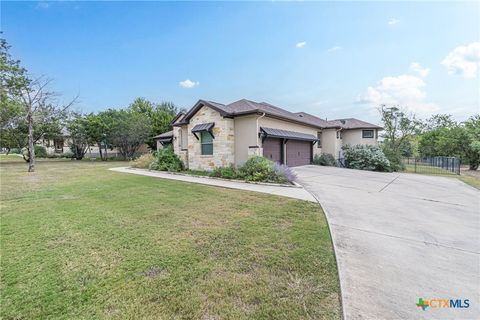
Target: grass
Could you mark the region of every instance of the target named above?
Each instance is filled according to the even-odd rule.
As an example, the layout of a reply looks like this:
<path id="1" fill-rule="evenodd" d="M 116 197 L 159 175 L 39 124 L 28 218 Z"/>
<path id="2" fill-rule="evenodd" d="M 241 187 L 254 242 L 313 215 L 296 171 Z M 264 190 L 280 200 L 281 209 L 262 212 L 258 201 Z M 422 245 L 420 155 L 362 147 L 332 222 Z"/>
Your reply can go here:
<path id="1" fill-rule="evenodd" d="M 0 286 L 1 298 L 0 319 L 104 319 L 322 319 L 341 319 L 337 272 L 330 236 L 323 213 L 317 204 L 257 193 L 244 192 L 108 171 L 109 167 L 125 163 L 70 162 L 39 162 L 35 173 L 27 173 L 25 163 L 0 164 L 1 192 L 1 281 Z"/>
<path id="2" fill-rule="evenodd" d="M 416 173 L 414 165 L 408 164 L 407 163 L 405 172 L 409 173 L 413 173 L 430 175 L 441 176 L 459 179 L 461 181 L 471 186 L 480 190 L 480 179 L 477 177 L 466 175 L 458 175 L 454 173 L 440 168 L 428 166 L 417 165 L 417 169 Z"/>

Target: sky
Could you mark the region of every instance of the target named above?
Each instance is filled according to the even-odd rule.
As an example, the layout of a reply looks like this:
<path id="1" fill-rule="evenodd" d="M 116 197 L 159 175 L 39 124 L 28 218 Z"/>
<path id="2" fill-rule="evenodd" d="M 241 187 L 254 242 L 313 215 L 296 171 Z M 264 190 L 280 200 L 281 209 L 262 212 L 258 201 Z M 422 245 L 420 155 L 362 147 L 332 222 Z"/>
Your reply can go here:
<path id="1" fill-rule="evenodd" d="M 54 80 L 51 89 L 60 93 L 66 101 L 79 94 L 76 110 L 87 112 L 126 107 L 138 96 L 155 102 L 170 101 L 182 108 L 189 109 L 201 98 L 226 104 L 244 98 L 260 102 L 264 101 L 294 112 L 303 111 L 328 119 L 353 117 L 379 124 L 378 105 L 398 105 L 422 118 L 438 113 L 452 114 L 459 122 L 480 111 L 480 2 L 419 2 L 206 2 L 16 2 L 0 1 L 0 24 L 3 36 L 11 46 L 10 52 L 35 76 L 43 75 Z"/>

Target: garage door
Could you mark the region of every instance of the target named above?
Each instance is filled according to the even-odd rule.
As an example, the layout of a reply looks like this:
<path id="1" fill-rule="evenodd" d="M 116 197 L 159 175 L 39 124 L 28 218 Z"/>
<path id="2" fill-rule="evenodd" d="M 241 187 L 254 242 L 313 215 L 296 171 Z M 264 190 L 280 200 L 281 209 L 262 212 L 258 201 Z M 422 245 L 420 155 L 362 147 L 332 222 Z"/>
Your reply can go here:
<path id="1" fill-rule="evenodd" d="M 268 159 L 272 161 L 281 163 L 282 155 L 281 157 L 282 149 L 282 143 L 281 139 L 273 138 L 266 138 L 263 143 L 263 156 Z"/>
<path id="2" fill-rule="evenodd" d="M 289 140 L 286 145 L 286 156 L 287 160 L 286 162 L 288 166 L 292 167 L 297 166 L 306 165 L 311 163 L 312 149 L 312 143 L 309 141 Z"/>

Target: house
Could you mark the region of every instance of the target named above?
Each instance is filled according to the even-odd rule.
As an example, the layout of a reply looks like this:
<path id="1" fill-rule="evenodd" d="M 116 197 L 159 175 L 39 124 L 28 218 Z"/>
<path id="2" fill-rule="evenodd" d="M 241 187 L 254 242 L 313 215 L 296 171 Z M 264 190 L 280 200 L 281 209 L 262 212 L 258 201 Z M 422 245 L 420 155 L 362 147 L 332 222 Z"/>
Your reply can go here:
<path id="1" fill-rule="evenodd" d="M 329 153 L 339 158 L 342 145 L 348 144 L 377 144 L 378 132 L 381 127 L 353 118 L 328 121 L 304 112 L 293 113 L 283 109 L 264 102 L 260 103 L 243 99 L 226 105 L 212 101 L 200 100 L 186 113 L 179 113 L 172 123 L 173 130 L 155 137 L 160 148 L 170 143 L 173 147 L 174 151 L 182 160 L 189 169 L 210 170 L 216 167 L 232 165 L 240 166 L 251 156 L 258 155 L 289 166 L 296 166 L 310 164 L 315 154 Z"/>

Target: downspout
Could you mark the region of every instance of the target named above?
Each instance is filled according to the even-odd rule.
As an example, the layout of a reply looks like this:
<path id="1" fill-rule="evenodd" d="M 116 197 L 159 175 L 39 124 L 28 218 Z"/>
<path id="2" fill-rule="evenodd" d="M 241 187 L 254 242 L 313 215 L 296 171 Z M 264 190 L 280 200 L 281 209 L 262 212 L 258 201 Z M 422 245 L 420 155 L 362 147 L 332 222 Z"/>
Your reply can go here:
<path id="1" fill-rule="evenodd" d="M 263 114 L 259 117 L 256 119 L 256 144 L 259 148 L 260 147 L 259 142 L 259 119 L 263 118 L 265 116 L 265 112 L 263 112 Z"/>

